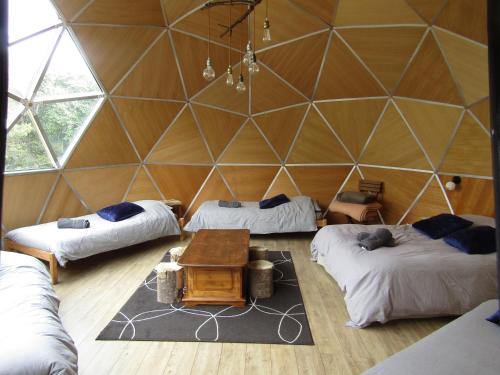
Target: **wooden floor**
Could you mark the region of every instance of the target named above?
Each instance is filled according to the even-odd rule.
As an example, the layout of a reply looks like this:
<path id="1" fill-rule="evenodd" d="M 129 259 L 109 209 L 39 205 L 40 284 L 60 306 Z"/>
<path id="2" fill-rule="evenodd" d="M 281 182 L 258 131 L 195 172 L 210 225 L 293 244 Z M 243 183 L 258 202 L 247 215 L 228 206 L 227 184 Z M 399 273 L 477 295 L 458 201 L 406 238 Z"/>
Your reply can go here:
<path id="1" fill-rule="evenodd" d="M 291 250 L 315 344 L 311 346 L 208 343 L 144 342 L 96 341 L 95 338 L 131 295 L 168 249 L 183 244 L 176 239 L 162 239 L 140 246 L 105 254 L 69 264 L 67 269 L 61 270 L 59 283 L 56 290 L 61 300 L 60 312 L 64 325 L 75 341 L 79 352 L 79 366 L 81 374 L 250 374 L 359 374 L 393 353 L 397 352 L 449 322 L 450 318 L 399 321 L 362 329 L 354 329 L 343 326 L 348 319 L 342 294 L 335 282 L 320 266 L 310 261 L 309 245 L 313 235 L 305 235 L 252 237 L 251 244 L 267 246 L 274 250 Z"/>

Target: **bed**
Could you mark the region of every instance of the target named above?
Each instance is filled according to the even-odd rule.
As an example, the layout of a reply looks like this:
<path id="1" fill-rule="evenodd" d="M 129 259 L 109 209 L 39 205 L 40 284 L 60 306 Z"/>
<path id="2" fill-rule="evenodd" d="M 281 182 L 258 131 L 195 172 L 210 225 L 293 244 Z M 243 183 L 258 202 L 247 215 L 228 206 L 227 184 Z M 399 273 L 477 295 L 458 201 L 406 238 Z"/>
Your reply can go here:
<path id="1" fill-rule="evenodd" d="M 344 297 L 350 320 L 346 325 L 354 327 L 365 327 L 375 322 L 384 323 L 393 319 L 430 317 L 437 316 L 460 315 L 474 308 L 485 301 L 496 297 L 497 284 L 496 273 L 496 254 L 478 255 L 465 254 L 448 245 L 442 240 L 433 240 L 418 232 L 409 225 L 364 225 L 348 224 L 323 227 L 316 235 L 311 244 L 312 257 L 334 278 L 344 293 Z M 356 234 L 362 231 L 372 232 L 381 227 L 389 229 L 393 234 L 398 245 L 392 248 L 386 247 L 371 251 L 365 251 L 357 245 Z M 494 226 L 494 219 L 475 216 L 465 216 L 476 224 L 486 224 Z"/>
<path id="2" fill-rule="evenodd" d="M 78 371 L 77 364 L 77 350 L 72 339 L 65 330 L 58 315 L 59 301 L 52 287 L 50 277 L 43 264 L 38 260 L 29 256 L 10 252 L 0 251 L 0 373 L 13 375 L 22 374 L 55 374 L 76 375 Z"/>
<path id="3" fill-rule="evenodd" d="M 202 204 L 196 211 L 189 222 L 185 226 L 184 230 L 191 232 L 196 232 L 201 229 L 248 229 L 253 234 L 285 233 L 296 232 L 308 232 L 317 230 L 314 203 L 310 197 L 300 196 L 291 198 L 290 202 L 281 205 L 270 209 L 260 209 L 258 202 L 241 202 L 243 207 L 237 208 L 232 208 L 218 207 L 218 200 L 207 201 Z"/>
<path id="4" fill-rule="evenodd" d="M 57 263 L 64 267 L 68 261 L 73 261 L 93 255 L 133 245 L 166 236 L 181 234 L 181 230 L 175 216 L 170 207 L 161 201 L 148 200 L 133 202 L 144 208 L 144 212 L 125 220 L 117 222 L 111 222 L 103 219 L 96 214 L 86 215 L 78 218 L 89 220 L 91 228 L 83 229 L 57 229 L 57 222 L 53 222 L 16 229 L 8 232 L 5 237 L 5 248 L 29 254 L 49 262 L 53 282 L 57 282 Z"/>
<path id="5" fill-rule="evenodd" d="M 471 374 L 492 375 L 500 375 L 500 327 L 484 319 L 493 314 L 498 308 L 498 300 L 488 300 L 473 310 L 443 327 L 409 347 L 383 361 L 367 371 L 362 375 L 418 375 L 422 374 L 431 375 L 467 375 Z"/>

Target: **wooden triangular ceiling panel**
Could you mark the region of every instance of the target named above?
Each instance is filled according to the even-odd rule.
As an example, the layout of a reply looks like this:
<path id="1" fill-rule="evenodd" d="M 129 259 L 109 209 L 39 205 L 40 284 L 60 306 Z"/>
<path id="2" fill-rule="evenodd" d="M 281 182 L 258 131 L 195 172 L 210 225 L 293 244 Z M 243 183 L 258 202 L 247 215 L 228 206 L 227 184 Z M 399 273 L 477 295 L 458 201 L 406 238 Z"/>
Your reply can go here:
<path id="1" fill-rule="evenodd" d="M 261 200 L 277 173 L 280 167 L 276 166 L 222 166 L 219 169 L 234 194 L 236 199 L 246 201 L 257 201 Z"/>
<path id="2" fill-rule="evenodd" d="M 334 22 L 335 26 L 343 26 L 352 25 L 356 26 L 363 25 L 402 24 L 422 24 L 424 22 L 406 2 L 405 0 L 379 0 L 375 1 L 369 0 L 339 0 L 336 17 Z"/>
<path id="3" fill-rule="evenodd" d="M 285 194 L 289 197 L 292 197 L 300 195 L 300 192 L 299 192 L 286 171 L 286 169 L 281 169 L 281 170 L 276 177 L 270 188 L 267 192 L 264 198 L 268 198 L 280 194 Z"/>
<path id="4" fill-rule="evenodd" d="M 361 163 L 375 165 L 382 165 L 395 167 L 421 169 L 431 169 L 431 168 L 417 142 L 393 104 L 390 104 L 383 116 L 380 123 L 371 138 L 360 160 Z"/>
<path id="5" fill-rule="evenodd" d="M 122 25 L 148 25 L 165 26 L 160 2 L 156 0 L 94 0 L 75 21 L 81 23 L 119 24 Z"/>
<path id="6" fill-rule="evenodd" d="M 412 100 L 397 99 L 396 103 L 423 146 L 436 169 L 442 160 L 444 153 L 462 112 L 462 108 L 447 106 Z"/>
<path id="7" fill-rule="evenodd" d="M 334 99 L 343 98 L 366 97 L 385 96 L 386 94 L 384 90 L 359 61 L 339 37 L 334 35 L 323 66 L 315 99 Z"/>
<path id="8" fill-rule="evenodd" d="M 53 0 L 54 4 L 59 8 L 66 21 L 71 21 L 74 16 L 88 3 L 88 0 Z"/>
<path id="9" fill-rule="evenodd" d="M 100 110 L 76 147 L 66 166 L 68 168 L 90 167 L 94 166 L 118 164 L 137 163 L 138 160 L 135 152 L 120 124 L 109 102 L 105 102 L 103 106 Z"/>
<path id="10" fill-rule="evenodd" d="M 41 220 L 42 223 L 55 221 L 62 217 L 76 217 L 84 215 L 88 213 L 87 209 L 83 205 L 68 185 L 63 177 L 61 177 L 58 182 L 45 210 Z"/>
<path id="11" fill-rule="evenodd" d="M 487 0 L 449 0 L 446 5 L 435 21 L 436 25 L 444 28 L 484 44 L 487 44 Z"/>
<path id="12" fill-rule="evenodd" d="M 431 24 L 438 14 L 442 9 L 447 0 L 407 0 L 408 4 L 430 24 Z"/>
<path id="13" fill-rule="evenodd" d="M 421 191 L 431 176 L 429 173 L 421 173 L 409 171 L 362 167 L 361 171 L 366 179 L 380 181 L 384 182 L 383 193 L 383 207 L 381 211 L 385 224 L 397 224 L 407 210 Z"/>
<path id="14" fill-rule="evenodd" d="M 420 196 L 415 204 L 405 217 L 402 223 L 413 223 L 420 220 L 443 213 L 449 213 L 450 210 L 443 191 L 436 177 L 433 177 L 431 183 L 426 189 L 424 193 Z"/>
<path id="15" fill-rule="evenodd" d="M 470 109 L 483 125 L 487 129 L 491 128 L 490 115 L 490 102 L 489 98 L 485 98 L 487 99 L 482 100 L 479 102 L 470 107 Z"/>
<path id="16" fill-rule="evenodd" d="M 202 129 L 202 131 L 215 159 L 217 159 L 240 128 L 246 119 L 244 116 L 200 105 L 193 104 L 192 107 Z"/>
<path id="17" fill-rule="evenodd" d="M 141 158 L 144 159 L 156 142 L 171 123 L 175 117 L 183 107 L 183 103 L 146 100 L 141 100 L 114 98 L 112 100 L 116 106 L 119 114 Z"/>
<path id="18" fill-rule="evenodd" d="M 455 214 L 459 215 L 464 214 L 471 214 L 471 213 L 493 217 L 495 216 L 494 198 L 493 200 L 494 191 L 493 180 L 487 179 L 481 179 L 466 177 L 461 177 L 461 182 L 454 191 L 445 190 Z M 440 175 L 440 179 L 443 185 L 444 185 L 453 178 L 450 176 Z"/>
<path id="19" fill-rule="evenodd" d="M 139 58 L 160 33 L 162 29 L 145 27 L 114 27 L 91 25 L 71 25 L 74 31 L 91 63 L 107 90 L 111 91 L 118 82 Z"/>
<path id="20" fill-rule="evenodd" d="M 314 1 L 308 0 L 289 0 L 293 3 L 297 4 L 297 5 L 311 14 L 320 18 L 327 24 L 332 24 L 333 15 L 338 3 L 338 0 L 318 0 Z"/>
<path id="21" fill-rule="evenodd" d="M 118 203 L 122 201 L 129 185 L 138 167 L 130 166 L 124 167 L 115 167 L 77 170 L 73 171 L 65 171 L 64 176 L 71 185 L 79 194 L 90 209 L 94 212 L 106 206 Z"/>
<path id="22" fill-rule="evenodd" d="M 329 34 L 326 32 L 301 39 L 300 40 L 275 47 L 258 54 L 257 58 L 263 62 L 299 90 L 307 97 L 312 97 L 314 87 L 319 71 Z"/>
<path id="23" fill-rule="evenodd" d="M 317 103 L 316 105 L 356 160 L 359 158 L 361 151 L 381 114 L 384 107 L 387 101 L 386 99 L 362 99 L 360 100 L 349 100 L 343 101 L 321 102 Z"/>
<path id="24" fill-rule="evenodd" d="M 294 145 L 286 162 L 292 164 L 317 163 L 352 163 L 352 160 L 326 123 L 320 116 L 315 108 L 312 106 L 298 135 Z"/>
<path id="25" fill-rule="evenodd" d="M 202 203 L 208 200 L 232 200 L 233 198 L 231 193 L 225 184 L 220 175 L 217 169 L 214 169 L 212 173 L 208 178 L 196 199 L 192 204 L 190 210 L 189 208 L 188 216 L 192 216 L 192 215 L 199 207 Z"/>
<path id="26" fill-rule="evenodd" d="M 339 30 L 340 34 L 351 46 L 355 51 L 380 80 L 388 91 L 392 92 L 395 88 L 401 77 L 403 72 L 423 35 L 425 28 L 421 27 L 393 27 L 379 28 L 365 28 L 345 29 Z"/>
<path id="27" fill-rule="evenodd" d="M 212 161 L 190 109 L 187 105 L 180 115 L 169 128 L 159 143 L 155 146 L 147 160 L 148 163 L 153 162 L 167 162 L 190 163 L 211 163 Z"/>
<path id="28" fill-rule="evenodd" d="M 488 69 L 488 50 L 486 46 L 481 46 L 476 43 L 442 30 L 436 29 L 434 31 L 438 39 L 453 73 L 462 90 L 467 104 L 469 105 L 476 102 L 481 99 L 488 96 L 489 92 Z"/>
<path id="29" fill-rule="evenodd" d="M 126 198 L 129 201 L 143 200 L 146 199 L 158 200 L 162 199 L 161 196 L 148 175 L 144 169 L 141 167 L 131 186 Z"/>
<path id="30" fill-rule="evenodd" d="M 206 62 L 207 56 L 207 42 L 203 40 L 178 32 L 172 31 L 172 38 L 181 69 L 184 82 L 189 97 L 193 96 L 209 84 L 202 76 L 201 72 Z M 228 63 L 228 56 L 229 50 L 218 45 L 212 44 L 210 54 L 216 74 L 216 78 L 225 73 Z M 231 60 L 233 65 L 237 64 L 239 56 L 233 50 Z M 168 69 L 173 69 L 173 66 L 169 66 Z"/>
<path id="31" fill-rule="evenodd" d="M 212 167 L 207 166 L 168 165 L 167 165 L 148 165 L 147 167 L 162 193 L 166 199 L 178 199 L 182 202 L 184 207 L 188 207 L 208 175 Z"/>
<path id="32" fill-rule="evenodd" d="M 272 29 L 272 40 L 269 42 L 262 42 L 263 32 L 263 27 L 256 27 L 256 46 L 257 50 L 268 46 L 274 44 L 290 40 L 305 35 L 322 30 L 327 29 L 327 25 L 319 19 L 305 12 L 298 7 L 293 5 L 287 0 L 272 0 L 268 2 L 269 10 L 269 16 Z M 263 25 L 266 13 L 266 6 L 264 4 L 255 8 L 256 22 L 257 25 Z"/>
<path id="33" fill-rule="evenodd" d="M 25 226 L 34 225 L 37 221 L 42 209 L 49 194 L 54 185 L 58 174 L 54 172 L 48 173 L 35 173 L 33 174 L 4 176 L 4 189 L 2 213 L 2 224 L 9 230 Z"/>
<path id="34" fill-rule="evenodd" d="M 337 193 L 352 168 L 353 167 L 335 166 L 310 166 L 306 167 L 300 166 L 289 166 L 287 168 L 302 194 L 309 196 L 317 200 L 321 208 L 325 210 L 329 205 Z"/>
<path id="35" fill-rule="evenodd" d="M 466 113 L 461 123 L 450 147 L 440 168 L 441 172 L 469 174 L 483 176 L 492 176 L 491 151 L 491 147 L 490 138 L 481 126 L 467 113 Z"/>
<path id="36" fill-rule="evenodd" d="M 169 0 L 161 0 L 166 14 L 167 15 L 168 23 L 171 24 L 175 21 L 180 17 L 186 14 L 190 11 L 203 4 L 207 1 L 205 0 L 179 0 L 175 1 Z"/>
<path id="37" fill-rule="evenodd" d="M 228 147 L 222 156 L 219 162 L 222 163 L 259 164 L 275 164 L 280 162 L 280 161 L 258 130 L 252 121 L 248 121 L 237 135 L 236 137 Z"/>
<path id="38" fill-rule="evenodd" d="M 166 99 L 170 99 L 185 100 L 182 84 L 171 45 L 169 39 L 168 34 L 164 33 L 161 37 L 134 68 L 120 85 L 112 94 L 116 95 Z"/>
<path id="39" fill-rule="evenodd" d="M 251 76 L 251 88 L 252 96 L 251 101 L 252 107 L 252 113 L 257 113 L 300 103 L 308 100 L 294 90 L 265 67 L 261 66 L 259 73 Z"/>
<path id="40" fill-rule="evenodd" d="M 271 112 L 261 115 L 253 117 L 256 122 L 283 161 L 286 157 L 291 144 L 304 117 L 307 106 L 307 104 Z"/>
<path id="41" fill-rule="evenodd" d="M 420 47 L 419 50 L 404 75 L 396 92 L 397 95 L 453 104 L 462 105 L 463 101 L 458 89 L 440 50 L 433 36 L 429 33 Z"/>

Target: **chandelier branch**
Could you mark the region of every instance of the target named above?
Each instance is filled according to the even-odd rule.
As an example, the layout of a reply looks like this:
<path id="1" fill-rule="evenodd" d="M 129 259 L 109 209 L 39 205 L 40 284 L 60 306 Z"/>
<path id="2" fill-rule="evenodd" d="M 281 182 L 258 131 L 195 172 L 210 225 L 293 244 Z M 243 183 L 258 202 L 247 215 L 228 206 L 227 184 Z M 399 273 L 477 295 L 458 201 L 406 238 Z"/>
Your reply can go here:
<path id="1" fill-rule="evenodd" d="M 232 33 L 233 29 L 239 24 L 243 22 L 254 10 L 256 5 L 258 5 L 263 0 L 213 0 L 208 2 L 201 8 L 202 10 L 211 8 L 217 6 L 226 6 L 241 5 L 245 5 L 249 8 L 244 13 L 228 26 L 220 24 L 218 25 L 227 29 L 220 35 L 221 39 L 229 33 L 233 34 Z"/>

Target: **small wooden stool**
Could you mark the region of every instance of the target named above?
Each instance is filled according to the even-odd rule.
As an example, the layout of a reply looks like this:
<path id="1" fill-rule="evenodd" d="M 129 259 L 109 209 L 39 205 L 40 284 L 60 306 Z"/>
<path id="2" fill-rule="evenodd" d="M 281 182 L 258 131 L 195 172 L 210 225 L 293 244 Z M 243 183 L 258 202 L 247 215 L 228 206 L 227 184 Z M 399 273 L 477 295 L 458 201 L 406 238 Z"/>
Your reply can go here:
<path id="1" fill-rule="evenodd" d="M 251 297 L 256 298 L 268 298 L 272 296 L 274 290 L 273 281 L 273 272 L 274 266 L 272 262 L 265 260 L 258 260 L 248 263 L 248 275 L 249 293 Z"/>

